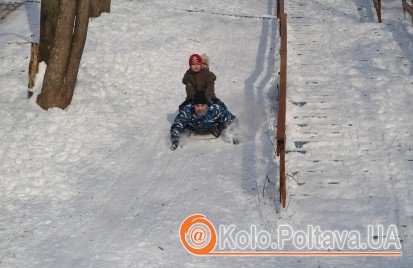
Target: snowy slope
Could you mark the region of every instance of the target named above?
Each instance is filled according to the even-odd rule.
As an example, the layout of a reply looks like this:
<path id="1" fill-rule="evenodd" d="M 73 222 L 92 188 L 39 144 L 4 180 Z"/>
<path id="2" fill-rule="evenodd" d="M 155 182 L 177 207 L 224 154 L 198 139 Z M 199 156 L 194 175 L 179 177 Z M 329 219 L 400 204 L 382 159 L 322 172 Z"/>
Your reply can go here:
<path id="1" fill-rule="evenodd" d="M 412 98 L 412 32 L 396 4 L 384 4 L 384 13 L 393 14 L 381 25 L 375 23 L 370 13 L 358 8 L 365 1 L 324 1 L 322 8 L 314 1 L 287 1 L 286 11 L 289 15 L 288 150 L 305 150 L 306 154 L 291 151 L 287 156 L 288 173 L 299 171 L 288 183 L 290 196 L 288 211 L 275 207 L 277 170 L 272 145 L 267 136 L 273 138 L 276 116 L 276 74 L 278 63 L 278 30 L 276 20 L 257 18 L 274 14 L 275 1 L 189 1 L 119 0 L 112 3 L 111 13 L 91 20 L 74 99 L 67 111 L 56 109 L 44 111 L 35 104 L 35 99 L 26 100 L 28 55 L 34 27 L 28 22 L 33 6 L 23 5 L 0 23 L 1 62 L 0 75 L 1 160 L 0 165 L 0 264 L 9 267 L 55 267 L 220 266 L 338 267 L 343 265 L 373 267 L 409 267 L 412 262 L 412 237 L 411 187 L 408 183 L 412 172 L 411 104 Z M 297 228 L 312 224 L 332 229 L 360 229 L 368 223 L 397 224 L 403 237 L 403 258 L 354 258 L 196 257 L 186 252 L 179 241 L 178 230 L 183 219 L 193 213 L 203 213 L 216 224 L 235 224 L 242 230 L 253 224 L 265 229 L 271 224 L 289 224 Z M 169 150 L 168 130 L 186 93 L 180 81 L 187 67 L 187 59 L 193 52 L 208 53 L 212 62 L 211 70 L 217 75 L 216 93 L 239 118 L 243 129 L 243 144 L 229 145 L 219 140 L 205 141 L 183 140 L 182 146 L 173 152 Z M 328 115 L 322 125 L 313 115 Z M 257 16 L 253 18 L 219 15 L 211 13 Z M 295 142 L 307 142 L 303 148 L 295 148 Z M 303 107 L 292 103 L 307 102 Z M 392 95 L 392 102 L 384 101 Z"/>

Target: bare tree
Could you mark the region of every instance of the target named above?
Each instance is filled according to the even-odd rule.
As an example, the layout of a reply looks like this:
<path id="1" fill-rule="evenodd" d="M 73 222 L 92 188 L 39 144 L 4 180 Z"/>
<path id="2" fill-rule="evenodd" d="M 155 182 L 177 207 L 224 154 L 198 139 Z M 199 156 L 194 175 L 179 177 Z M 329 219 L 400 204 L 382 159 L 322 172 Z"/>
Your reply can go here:
<path id="1" fill-rule="evenodd" d="M 38 105 L 45 109 L 56 107 L 64 109 L 70 104 L 73 96 L 81 59 L 86 39 L 89 19 L 91 3 L 108 3 L 110 7 L 110 0 L 59 0 L 58 16 L 53 44 L 47 66 L 41 93 L 37 98 Z"/>

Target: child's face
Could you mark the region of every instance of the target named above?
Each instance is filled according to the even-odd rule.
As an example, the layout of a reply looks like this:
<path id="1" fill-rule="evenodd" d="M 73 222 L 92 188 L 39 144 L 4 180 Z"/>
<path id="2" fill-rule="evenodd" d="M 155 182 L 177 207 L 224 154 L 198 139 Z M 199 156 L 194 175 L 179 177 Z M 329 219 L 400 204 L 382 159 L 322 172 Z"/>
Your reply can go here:
<path id="1" fill-rule="evenodd" d="M 195 111 L 197 115 L 202 116 L 205 114 L 208 107 L 207 104 L 196 104 L 195 106 L 194 104 Z"/>
<path id="2" fill-rule="evenodd" d="M 190 67 L 193 72 L 198 72 L 202 69 L 202 65 L 200 64 L 193 64 L 195 65 L 191 65 L 191 67 Z"/>

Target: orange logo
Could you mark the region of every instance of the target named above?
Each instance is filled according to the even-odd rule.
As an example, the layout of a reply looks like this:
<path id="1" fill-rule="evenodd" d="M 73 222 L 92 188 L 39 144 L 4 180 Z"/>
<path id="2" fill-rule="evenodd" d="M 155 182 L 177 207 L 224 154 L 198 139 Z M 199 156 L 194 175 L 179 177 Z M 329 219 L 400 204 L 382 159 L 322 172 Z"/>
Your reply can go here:
<path id="1" fill-rule="evenodd" d="M 225 239 L 222 238 L 222 230 L 227 230 L 220 225 L 219 227 L 219 231 L 218 235 L 213 225 L 203 214 L 193 214 L 186 218 L 181 224 L 179 232 L 181 241 L 184 247 L 191 253 L 196 255 L 223 256 L 401 256 L 403 252 L 383 251 L 301 251 L 276 251 L 273 249 L 270 251 L 265 250 L 265 247 L 260 250 L 249 251 L 245 251 L 245 247 L 241 245 L 238 247 L 243 248 L 243 251 L 222 251 L 226 240 L 231 239 L 229 236 L 225 236 Z M 236 245 L 237 242 L 246 239 L 245 232 L 238 232 L 239 237 L 235 239 L 232 243 Z M 251 244 L 255 250 L 257 245 Z M 260 241 L 259 238 L 255 238 L 254 241 Z M 217 246 L 218 250 L 214 251 Z"/>
<path id="2" fill-rule="evenodd" d="M 200 255 L 204 255 L 208 254 L 215 248 L 217 237 L 215 229 L 213 225 L 204 215 L 200 214 L 194 214 L 185 219 L 182 223 L 180 227 L 180 235 L 181 241 L 183 245 L 187 250 L 193 254 Z"/>

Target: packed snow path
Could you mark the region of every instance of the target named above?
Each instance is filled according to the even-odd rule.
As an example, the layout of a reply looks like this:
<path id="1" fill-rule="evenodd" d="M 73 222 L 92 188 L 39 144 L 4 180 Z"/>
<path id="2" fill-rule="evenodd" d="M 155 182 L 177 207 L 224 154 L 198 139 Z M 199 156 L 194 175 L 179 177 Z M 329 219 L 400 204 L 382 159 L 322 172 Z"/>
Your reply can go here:
<path id="1" fill-rule="evenodd" d="M 112 3 L 111 12 L 91 21 L 74 100 L 67 112 L 56 109 L 45 112 L 35 105 L 34 100 L 26 101 L 27 67 L 31 25 L 27 25 L 27 4 L 8 15 L 0 25 L 1 57 L 0 80 L 1 159 L 0 216 L 0 264 L 9 267 L 79 267 L 194 266 L 226 266 L 337 267 L 347 265 L 354 267 L 410 267 L 412 260 L 412 234 L 411 187 L 408 180 L 412 171 L 411 105 L 412 95 L 412 34 L 396 5 L 384 5 L 384 9 L 395 17 L 382 16 L 386 23 L 379 25 L 374 20 L 370 1 L 325 1 L 321 4 L 314 1 L 287 0 L 289 39 L 288 97 L 287 170 L 294 178 L 288 181 L 290 197 L 287 212 L 275 208 L 277 168 L 273 162 L 273 149 L 266 133 L 273 138 L 276 113 L 276 72 L 278 64 L 276 20 L 257 18 L 273 16 L 275 1 L 192 1 L 139 1 L 119 0 Z M 178 235 L 179 224 L 191 213 L 203 213 L 215 224 L 236 224 L 239 229 L 248 230 L 252 223 L 263 229 L 283 223 L 304 230 L 311 224 L 334 230 L 363 230 L 366 225 L 375 223 L 400 225 L 404 256 L 400 258 L 208 258 L 192 256 L 182 248 Z M 187 67 L 187 58 L 192 52 L 207 53 L 212 59 L 211 70 L 217 74 L 216 93 L 240 119 L 244 134 L 244 142 L 237 146 L 226 144 L 220 140 L 204 141 L 182 140 L 183 147 L 170 152 L 168 136 L 169 127 L 185 94 L 181 79 Z M 256 17 L 250 18 L 219 15 L 210 13 L 232 14 Z M 189 12 L 185 10 L 203 10 L 207 12 Z"/>

